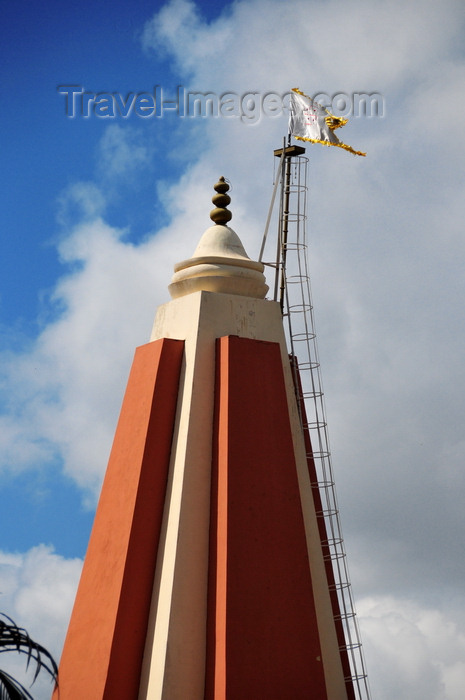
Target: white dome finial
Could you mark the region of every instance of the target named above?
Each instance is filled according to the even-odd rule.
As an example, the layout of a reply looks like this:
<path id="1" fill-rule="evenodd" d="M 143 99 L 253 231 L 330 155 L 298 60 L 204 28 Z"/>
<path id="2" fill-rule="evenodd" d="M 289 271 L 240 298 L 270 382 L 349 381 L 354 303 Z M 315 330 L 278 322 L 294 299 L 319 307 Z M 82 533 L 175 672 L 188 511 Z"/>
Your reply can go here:
<path id="1" fill-rule="evenodd" d="M 256 298 L 264 298 L 268 290 L 263 273 L 264 267 L 262 263 L 253 261 L 248 257 L 238 236 L 226 223 L 232 218 L 232 214 L 226 207 L 231 201 L 226 192 L 230 189 L 223 176 L 214 187 L 217 193 L 213 196 L 212 201 L 216 206 L 210 213 L 210 218 L 217 223 L 205 231 L 194 253 L 193 257 L 176 264 L 174 268 L 175 273 L 169 286 L 170 295 L 174 298 L 198 291 L 206 291 L 246 296 Z"/>

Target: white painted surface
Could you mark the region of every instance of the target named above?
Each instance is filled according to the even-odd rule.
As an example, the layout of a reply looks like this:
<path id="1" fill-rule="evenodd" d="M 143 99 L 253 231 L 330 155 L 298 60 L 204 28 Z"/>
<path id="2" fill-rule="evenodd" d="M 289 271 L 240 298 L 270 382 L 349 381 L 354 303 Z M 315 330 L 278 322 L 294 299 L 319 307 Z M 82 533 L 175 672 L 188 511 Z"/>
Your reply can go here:
<path id="1" fill-rule="evenodd" d="M 208 291 L 245 296 L 260 299 L 264 298 L 268 290 L 263 273 L 264 265 L 251 260 L 247 255 L 238 236 L 230 227 L 223 225 L 214 225 L 205 231 L 192 257 L 175 265 L 175 271 L 169 289 L 171 296 L 175 298 L 203 290 Z"/>

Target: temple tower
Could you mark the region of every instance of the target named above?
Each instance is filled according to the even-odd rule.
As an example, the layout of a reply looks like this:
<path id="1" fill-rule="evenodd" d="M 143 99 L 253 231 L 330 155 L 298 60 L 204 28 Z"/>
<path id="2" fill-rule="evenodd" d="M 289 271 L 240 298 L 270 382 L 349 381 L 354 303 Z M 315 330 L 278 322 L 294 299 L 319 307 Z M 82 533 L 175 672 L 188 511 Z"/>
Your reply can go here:
<path id="1" fill-rule="evenodd" d="M 302 429 L 302 408 L 296 398 L 296 380 L 286 347 L 280 303 L 265 299 L 268 290 L 261 263 L 249 259 L 237 234 L 230 227 L 228 184 L 220 177 L 213 200 L 212 225 L 205 231 L 192 257 L 177 264 L 169 290 L 173 299 L 158 309 L 150 342 L 136 350 L 63 652 L 55 700 L 354 700 L 355 695 L 322 524 L 318 494 L 312 486 L 312 460 L 309 456 L 308 433 Z"/>

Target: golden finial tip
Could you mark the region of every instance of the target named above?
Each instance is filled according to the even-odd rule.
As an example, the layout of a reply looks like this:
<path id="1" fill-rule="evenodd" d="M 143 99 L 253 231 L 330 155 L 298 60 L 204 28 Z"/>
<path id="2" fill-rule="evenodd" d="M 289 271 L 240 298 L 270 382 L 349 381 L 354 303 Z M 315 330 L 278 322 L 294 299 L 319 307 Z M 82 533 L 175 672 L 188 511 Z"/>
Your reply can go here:
<path id="1" fill-rule="evenodd" d="M 230 188 L 228 183 L 225 180 L 224 176 L 221 176 L 218 181 L 214 186 L 216 193 L 212 198 L 212 203 L 216 206 L 210 213 L 211 220 L 216 224 L 225 224 L 230 221 L 232 217 L 232 213 L 226 208 L 232 200 L 227 193 Z"/>

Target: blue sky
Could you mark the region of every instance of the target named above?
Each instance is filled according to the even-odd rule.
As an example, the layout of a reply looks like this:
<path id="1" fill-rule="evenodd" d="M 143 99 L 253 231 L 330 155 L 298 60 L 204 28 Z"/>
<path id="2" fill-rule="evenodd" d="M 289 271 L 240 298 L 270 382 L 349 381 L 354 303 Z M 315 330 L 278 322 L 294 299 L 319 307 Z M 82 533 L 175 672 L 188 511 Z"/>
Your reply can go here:
<path id="1" fill-rule="evenodd" d="M 2 11 L 5 34 L 2 44 L 3 88 L 0 99 L 3 125 L 2 153 L 8 174 L 2 189 L 2 210 L 6 216 L 5 228 L 18 243 L 5 247 L 2 257 L 1 277 L 12 285 L 2 289 L 2 320 L 9 322 L 20 316 L 32 320 L 38 316 L 37 288 L 46 289 L 60 271 L 53 243 L 59 234 L 56 223 L 56 200 L 67 183 L 92 176 L 95 165 L 94 151 L 107 125 L 103 119 L 71 120 L 64 118 L 65 98 L 56 91 L 62 83 L 79 84 L 92 91 L 117 91 L 121 93 L 150 89 L 162 77 L 165 85 L 176 85 L 176 78 L 165 56 L 157 61 L 141 52 L 140 39 L 144 24 L 157 7 L 152 3 L 45 3 L 38 14 L 32 12 L 34 3 L 5 2 Z M 154 205 L 152 200 L 150 212 L 141 212 L 139 221 L 134 206 L 126 206 L 124 225 L 130 220 L 136 220 L 135 235 L 146 228 Z M 141 179 L 137 189 L 153 189 L 154 183 Z M 208 16 L 212 10 L 206 2 L 204 10 Z M 16 300 L 11 306 L 7 301 L 10 297 Z M 118 213 L 113 216 L 121 223 Z"/>
<path id="2" fill-rule="evenodd" d="M 79 85 L 92 92 L 117 92 L 124 96 L 131 92 L 152 91 L 161 80 L 167 91 L 177 87 L 177 77 L 165 55 L 154 57 L 141 50 L 141 36 L 144 26 L 156 7 L 153 3 L 96 3 L 80 4 L 46 3 L 38 16 L 9 1 L 3 15 L 7 39 L 2 43 L 3 89 L 0 99 L 4 130 L 2 149 L 6 173 L 1 199 L 4 229 L 1 263 L 0 327 L 3 349 L 25 349 L 57 311 L 49 300 L 55 281 L 64 271 L 55 248 L 65 231 L 59 220 L 60 197 L 69 185 L 77 181 L 92 179 L 98 166 L 96 150 L 108 125 L 106 119 L 66 119 L 65 95 L 56 89 L 61 85 Z M 81 494 L 72 481 L 63 476 L 58 459 L 35 472 L 17 477 L 13 466 L 3 478 L 5 501 L 0 518 L 3 529 L 16 512 L 28 513 L 9 534 L 8 549 L 22 551 L 38 541 L 53 544 L 57 551 L 68 556 L 83 556 L 94 512 L 81 506 Z M 109 223 L 128 230 L 127 238 L 136 243 L 157 223 L 166 221 L 167 217 L 156 193 L 157 164 L 144 162 L 143 172 L 131 174 L 131 182 L 115 192 L 106 218 Z M 183 171 L 183 160 L 170 158 L 169 148 L 161 149 L 164 161 L 163 181 L 172 183 Z M 157 125 L 156 134 L 151 123 L 142 134 L 146 141 L 169 144 L 170 127 L 169 118 Z M 218 4 L 204 2 L 201 13 L 206 19 L 218 15 Z M 134 114 L 127 119 L 128 125 L 143 121 Z M 105 172 L 96 176 L 104 181 Z"/>
<path id="3" fill-rule="evenodd" d="M 71 120 L 64 117 L 64 97 L 57 92 L 57 86 L 63 83 L 80 84 L 94 90 L 137 90 L 153 83 L 153 62 L 142 54 L 138 39 L 144 23 L 153 9 L 153 5 L 141 3 L 134 8 L 124 2 L 118 6 L 105 4 L 67 4 L 50 2 L 41 8 L 40 16 L 20 10 L 17 3 L 8 3 L 4 15 L 7 37 L 2 46 L 4 72 L 2 97 L 3 130 L 2 149 L 7 174 L 2 191 L 4 233 L 1 261 L 1 327 L 6 347 L 24 347 L 40 330 L 44 317 L 52 313 L 47 298 L 57 276 L 63 272 L 57 256 L 56 243 L 63 233 L 57 222 L 57 202 L 67 183 L 91 177 L 95 167 L 93 152 L 106 126 L 103 120 Z M 28 513 L 28 518 L 20 518 L 18 526 L 10 529 L 9 546 L 13 551 L 26 549 L 35 541 L 52 542 L 62 554 L 83 556 L 93 515 L 80 507 L 81 496 L 71 481 L 63 477 L 58 465 L 26 476 L 6 478 L 3 486 L 6 496 L 1 516 L 3 532 L 14 513 Z M 124 202 L 120 209 L 123 226 L 131 225 L 134 238 L 146 229 L 155 204 L 153 182 L 140 182 L 132 197 L 146 196 L 149 203 L 147 211 Z M 163 75 L 169 74 L 168 66 L 163 66 Z M 139 86 L 133 82 L 136 70 Z"/>
<path id="4" fill-rule="evenodd" d="M 463 353 L 463 196 L 464 126 L 456 116 L 464 113 L 464 5 L 460 1 L 302 0 L 211 3 L 176 0 L 164 3 L 2 3 L 1 90 L 3 181 L 0 195 L 3 229 L 0 262 L 0 606 L 59 656 L 134 348 L 148 340 L 156 307 L 167 300 L 173 264 L 191 255 L 208 222 L 212 185 L 221 174 L 232 180 L 232 224 L 252 258 L 257 256 L 272 190 L 273 155 L 287 129 L 287 116 L 181 117 L 169 110 L 162 117 L 68 118 L 59 85 L 77 85 L 92 93 L 151 93 L 158 84 L 169 98 L 179 86 L 204 93 L 283 94 L 296 85 L 309 94 L 376 93 L 383 97 L 383 116 L 351 116 L 340 138 L 368 155 L 360 159 L 337 149 L 309 146 L 309 197 L 310 265 L 332 449 L 346 545 L 373 693 L 379 700 L 461 700 L 465 678 L 464 524 Z M 50 695 L 46 683 L 36 689 L 39 700 Z"/>

